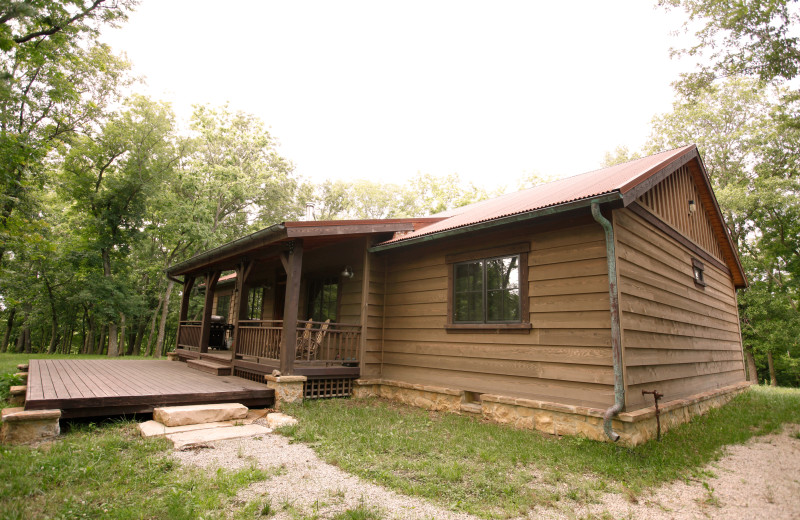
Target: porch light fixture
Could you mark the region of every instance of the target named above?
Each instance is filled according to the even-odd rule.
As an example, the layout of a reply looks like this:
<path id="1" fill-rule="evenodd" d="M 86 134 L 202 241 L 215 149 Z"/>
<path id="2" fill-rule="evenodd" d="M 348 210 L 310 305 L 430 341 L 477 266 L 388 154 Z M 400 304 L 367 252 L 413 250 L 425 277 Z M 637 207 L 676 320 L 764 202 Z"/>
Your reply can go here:
<path id="1" fill-rule="evenodd" d="M 693 215 L 696 211 L 696 204 L 694 200 L 690 200 L 688 201 L 689 215 Z"/>
<path id="2" fill-rule="evenodd" d="M 347 265 L 341 273 L 341 277 L 349 279 L 353 277 L 354 273 L 351 266 Z"/>

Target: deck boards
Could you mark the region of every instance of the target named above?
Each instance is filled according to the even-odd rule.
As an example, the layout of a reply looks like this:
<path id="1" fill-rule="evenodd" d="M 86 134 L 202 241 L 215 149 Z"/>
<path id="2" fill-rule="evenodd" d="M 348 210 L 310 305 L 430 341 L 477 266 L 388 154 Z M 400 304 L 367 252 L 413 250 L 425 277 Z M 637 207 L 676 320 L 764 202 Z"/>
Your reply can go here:
<path id="1" fill-rule="evenodd" d="M 265 385 L 233 376 L 216 376 L 191 369 L 185 363 L 153 360 L 119 360 L 34 359 L 29 361 L 29 372 L 25 406 L 26 410 L 61 409 L 63 418 L 78 417 L 88 417 L 134 413 L 148 413 L 156 406 L 235 402 L 240 402 L 248 406 L 272 406 L 275 393 Z"/>

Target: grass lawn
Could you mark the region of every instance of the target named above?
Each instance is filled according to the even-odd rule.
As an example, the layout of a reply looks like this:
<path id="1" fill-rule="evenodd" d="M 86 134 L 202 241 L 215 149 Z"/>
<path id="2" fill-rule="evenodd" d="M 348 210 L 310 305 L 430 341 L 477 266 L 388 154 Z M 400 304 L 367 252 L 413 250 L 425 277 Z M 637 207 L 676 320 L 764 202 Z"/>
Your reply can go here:
<path id="1" fill-rule="evenodd" d="M 573 437 L 553 438 L 533 431 L 519 430 L 449 413 L 435 413 L 381 400 L 318 400 L 291 407 L 287 412 L 300 418 L 299 424 L 281 431 L 292 438 L 310 444 L 323 459 L 347 471 L 405 494 L 425 497 L 454 510 L 461 510 L 487 518 L 505 518 L 525 513 L 538 504 L 552 505 L 561 500 L 590 501 L 601 491 L 623 492 L 633 498 L 644 489 L 677 479 L 704 478 L 703 467 L 720 456 L 724 445 L 744 442 L 754 436 L 776 431 L 785 423 L 800 423 L 800 390 L 756 387 L 734 399 L 730 404 L 668 432 L 659 443 L 654 441 L 632 449 Z"/>

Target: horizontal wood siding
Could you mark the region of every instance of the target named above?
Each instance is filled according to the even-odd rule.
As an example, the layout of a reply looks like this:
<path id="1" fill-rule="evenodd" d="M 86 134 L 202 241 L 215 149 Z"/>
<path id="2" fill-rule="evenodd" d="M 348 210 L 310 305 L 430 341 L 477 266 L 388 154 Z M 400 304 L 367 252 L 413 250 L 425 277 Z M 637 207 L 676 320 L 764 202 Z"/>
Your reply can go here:
<path id="1" fill-rule="evenodd" d="M 384 316 L 378 316 L 378 307 L 371 305 L 377 319 L 369 322 L 378 328 L 383 317 L 382 378 L 422 383 L 482 393 L 489 393 L 605 408 L 613 402 L 613 371 L 611 366 L 610 323 L 604 240 L 602 228 L 590 218 L 581 218 L 556 228 L 552 225 L 519 227 L 476 239 L 448 240 L 428 247 L 413 247 L 387 255 Z M 448 269 L 444 256 L 515 244 L 528 241 L 529 299 L 531 330 L 505 332 L 489 331 L 447 332 Z M 370 351 L 377 363 L 379 351 L 379 330 L 369 329 Z M 378 288 L 383 273 L 374 272 L 371 287 Z M 370 294 L 379 302 L 379 294 Z"/>
<path id="2" fill-rule="evenodd" d="M 369 286 L 367 298 L 368 298 L 366 329 L 366 349 L 365 358 L 361 363 L 362 371 L 361 378 L 381 378 L 381 372 L 384 300 L 385 276 L 385 258 L 372 255 L 370 262 Z"/>
<path id="3" fill-rule="evenodd" d="M 625 365 L 627 410 L 633 410 L 652 405 L 652 396 L 643 397 L 641 390 L 658 390 L 669 401 L 743 381 L 744 373 L 735 290 L 730 276 L 712 265 L 705 264 L 705 288 L 695 285 L 692 274 L 692 252 L 629 210 L 614 211 L 614 224 L 616 233 L 621 319 Z"/>

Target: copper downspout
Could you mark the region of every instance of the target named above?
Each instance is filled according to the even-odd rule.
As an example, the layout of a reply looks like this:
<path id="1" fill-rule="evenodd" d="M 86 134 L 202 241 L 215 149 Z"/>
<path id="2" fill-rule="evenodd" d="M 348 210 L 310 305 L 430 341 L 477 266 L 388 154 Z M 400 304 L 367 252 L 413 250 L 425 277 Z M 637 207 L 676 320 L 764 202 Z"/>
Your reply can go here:
<path id="1" fill-rule="evenodd" d="M 612 429 L 612 418 L 624 409 L 625 399 L 625 393 L 622 366 L 621 334 L 615 248 L 613 227 L 610 221 L 601 215 L 598 201 L 592 201 L 591 206 L 592 216 L 604 229 L 605 235 L 609 290 L 611 326 L 611 333 L 612 355 L 614 375 L 614 387 L 615 401 L 613 405 L 604 412 L 604 430 L 609 439 L 615 442 L 621 437 Z"/>

